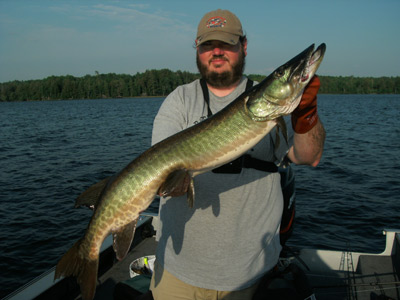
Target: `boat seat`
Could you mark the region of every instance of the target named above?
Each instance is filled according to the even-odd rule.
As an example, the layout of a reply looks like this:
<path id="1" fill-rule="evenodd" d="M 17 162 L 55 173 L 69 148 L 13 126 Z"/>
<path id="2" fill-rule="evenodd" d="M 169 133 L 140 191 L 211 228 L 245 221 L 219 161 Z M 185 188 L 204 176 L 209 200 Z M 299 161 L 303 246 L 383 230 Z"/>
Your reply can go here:
<path id="1" fill-rule="evenodd" d="M 360 255 L 355 278 L 355 285 L 357 292 L 368 291 L 373 288 L 378 295 L 384 295 L 387 297 L 393 297 L 393 299 L 397 299 L 400 291 L 400 286 L 398 285 L 399 279 L 393 258 L 390 256 L 362 255 Z"/>
<path id="2" fill-rule="evenodd" d="M 391 256 L 386 256 L 366 255 L 360 255 L 359 260 L 357 268 L 356 273 L 367 276 L 373 274 L 391 274 L 395 278 L 397 277 L 395 267 L 393 260 Z M 390 273 L 387 272 L 390 271 Z"/>

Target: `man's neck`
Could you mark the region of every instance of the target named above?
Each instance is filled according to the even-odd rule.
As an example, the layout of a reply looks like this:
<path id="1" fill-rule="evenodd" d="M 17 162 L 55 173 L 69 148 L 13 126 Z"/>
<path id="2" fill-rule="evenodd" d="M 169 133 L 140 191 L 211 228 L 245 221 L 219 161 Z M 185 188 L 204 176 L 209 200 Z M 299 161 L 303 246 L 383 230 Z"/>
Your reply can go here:
<path id="1" fill-rule="evenodd" d="M 219 87 L 217 88 L 212 86 L 207 83 L 208 88 L 212 93 L 218 97 L 224 97 L 228 95 L 234 91 L 239 84 L 241 80 L 239 79 L 238 81 L 231 85 L 227 87 Z"/>

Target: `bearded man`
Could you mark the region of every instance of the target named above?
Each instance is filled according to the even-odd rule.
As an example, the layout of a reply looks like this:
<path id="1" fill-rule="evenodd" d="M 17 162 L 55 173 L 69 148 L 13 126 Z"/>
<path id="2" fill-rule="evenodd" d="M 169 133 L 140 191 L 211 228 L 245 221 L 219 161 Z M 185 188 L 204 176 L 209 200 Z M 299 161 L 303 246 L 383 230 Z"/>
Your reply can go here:
<path id="1" fill-rule="evenodd" d="M 188 207 L 185 193 L 188 187 L 188 177 L 170 195 L 161 198 L 159 215 L 160 223 L 157 232 L 158 243 L 155 268 L 151 283 L 151 288 L 154 299 L 172 300 L 179 299 L 251 299 L 261 278 L 270 272 L 277 263 L 281 249 L 279 234 L 283 207 L 283 198 L 280 183 L 280 174 L 273 168 L 263 167 L 270 165 L 276 166 L 286 159 L 294 163 L 314 166 L 318 164 L 322 155 L 325 132 L 317 114 L 316 97 L 319 87 L 319 79 L 315 76 L 305 90 L 299 107 L 287 120 L 290 129 L 288 144 L 282 136 L 278 147 L 275 129 L 244 156 L 234 162 L 197 176 L 194 182 L 196 195 L 193 209 Z M 196 59 L 201 79 L 178 87 L 165 99 L 154 121 L 152 140 L 154 144 L 205 119 L 223 108 L 252 86 L 253 82 L 243 75 L 247 50 L 247 40 L 240 21 L 231 11 L 217 10 L 206 13 L 199 23 L 196 41 Z"/>

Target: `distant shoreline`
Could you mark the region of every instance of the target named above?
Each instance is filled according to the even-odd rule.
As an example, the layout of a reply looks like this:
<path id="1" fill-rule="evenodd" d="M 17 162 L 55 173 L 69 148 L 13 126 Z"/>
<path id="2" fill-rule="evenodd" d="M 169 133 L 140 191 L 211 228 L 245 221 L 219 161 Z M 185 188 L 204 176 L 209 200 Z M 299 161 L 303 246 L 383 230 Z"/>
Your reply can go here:
<path id="1" fill-rule="evenodd" d="M 109 100 L 128 99 L 144 99 L 149 98 L 147 99 L 156 98 L 164 98 L 167 96 L 133 96 L 129 97 L 118 97 L 112 98 L 108 97 L 102 98 L 90 98 L 83 99 L 79 98 L 73 99 L 49 99 L 29 100 L 24 100 L 4 101 L 0 101 L 0 103 L 3 102 L 35 102 L 54 101 L 76 101 L 87 100 L 91 101 L 104 100 Z"/>
<path id="2" fill-rule="evenodd" d="M 166 96 L 134 96 L 130 97 L 126 97 L 108 98 L 104 98 L 82 99 L 59 99 L 37 100 L 24 100 L 4 101 L 0 101 L 0 103 L 13 102 L 41 102 L 52 101 L 56 102 L 71 101 L 83 101 L 81 100 L 89 101 L 108 100 L 113 101 L 111 100 L 128 99 L 158 99 L 168 97 Z M 368 94 L 339 94 L 321 93 L 318 95 L 325 96 L 335 96 L 333 95 L 340 96 L 369 96 L 373 95 L 382 96 L 391 96 L 389 95 L 395 96 L 400 94 L 378 94 L 374 93 Z"/>
<path id="3" fill-rule="evenodd" d="M 0 102 L 25 101 L 36 101 L 57 100 L 98 99 L 139 98 L 164 97 L 172 92 L 177 86 L 189 83 L 199 78 L 200 74 L 178 71 L 174 72 L 167 69 L 160 70 L 148 70 L 143 73 L 137 73 L 136 75 L 116 74 L 98 74 L 93 76 L 87 75 L 83 77 L 63 76 L 53 76 L 40 80 L 16 81 L 0 83 Z M 345 77 L 323 76 L 319 75 L 321 82 L 319 94 L 400 94 L 400 77 L 381 77 L 377 78 L 369 77 L 357 77 L 349 76 Z M 248 77 L 255 81 L 261 82 L 266 76 L 262 75 L 250 74 Z"/>

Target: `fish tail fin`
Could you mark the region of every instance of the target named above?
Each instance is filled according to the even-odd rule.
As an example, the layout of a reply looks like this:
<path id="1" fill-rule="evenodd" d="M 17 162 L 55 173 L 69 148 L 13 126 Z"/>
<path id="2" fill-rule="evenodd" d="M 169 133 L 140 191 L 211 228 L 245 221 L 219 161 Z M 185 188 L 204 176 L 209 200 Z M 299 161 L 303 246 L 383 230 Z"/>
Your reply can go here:
<path id="1" fill-rule="evenodd" d="M 82 299 L 86 300 L 90 300 L 94 298 L 96 288 L 98 268 L 99 259 L 94 260 L 90 260 L 84 257 L 80 252 L 80 247 L 83 240 L 79 240 L 68 250 L 60 260 L 56 267 L 54 280 L 61 277 L 65 277 L 72 276 L 76 277 L 81 290 Z"/>

